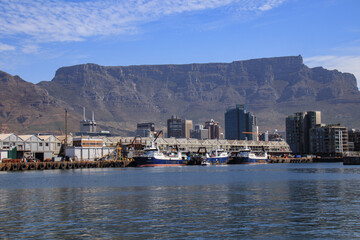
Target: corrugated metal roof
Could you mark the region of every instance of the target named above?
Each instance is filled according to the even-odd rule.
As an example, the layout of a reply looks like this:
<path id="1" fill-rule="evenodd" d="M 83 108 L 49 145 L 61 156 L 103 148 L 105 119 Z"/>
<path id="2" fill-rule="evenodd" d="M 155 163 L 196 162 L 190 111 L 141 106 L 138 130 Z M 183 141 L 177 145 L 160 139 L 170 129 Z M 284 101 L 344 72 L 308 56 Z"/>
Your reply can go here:
<path id="1" fill-rule="evenodd" d="M 39 135 L 38 137 L 44 141 L 50 139 L 48 138 L 54 137 L 56 140 L 61 141 L 54 135 Z"/>
<path id="2" fill-rule="evenodd" d="M 10 136 L 13 135 L 12 133 L 10 134 L 0 134 L 0 140 L 4 140 Z"/>
<path id="3" fill-rule="evenodd" d="M 25 141 L 32 137 L 33 136 L 35 135 L 19 135 L 20 138 Z"/>

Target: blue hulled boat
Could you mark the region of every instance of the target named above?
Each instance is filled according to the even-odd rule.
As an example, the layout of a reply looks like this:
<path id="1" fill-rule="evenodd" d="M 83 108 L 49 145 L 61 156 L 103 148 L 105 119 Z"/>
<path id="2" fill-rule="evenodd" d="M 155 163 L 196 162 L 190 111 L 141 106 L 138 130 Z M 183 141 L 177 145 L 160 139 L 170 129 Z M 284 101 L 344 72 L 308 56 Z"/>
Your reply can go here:
<path id="1" fill-rule="evenodd" d="M 211 153 L 206 153 L 206 154 L 203 160 L 202 165 L 222 165 L 226 164 L 229 158 L 229 154 L 223 150 L 221 149 L 216 149 L 216 150 L 209 152 Z"/>

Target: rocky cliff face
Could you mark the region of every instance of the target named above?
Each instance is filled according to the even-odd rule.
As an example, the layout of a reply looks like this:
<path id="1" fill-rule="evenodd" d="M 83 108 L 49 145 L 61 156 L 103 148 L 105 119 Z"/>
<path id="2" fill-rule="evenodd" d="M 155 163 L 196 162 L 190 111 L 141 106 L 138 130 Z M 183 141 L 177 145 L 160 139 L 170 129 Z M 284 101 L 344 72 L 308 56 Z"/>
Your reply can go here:
<path id="1" fill-rule="evenodd" d="M 258 118 L 258 123 L 262 130 L 275 128 L 284 129 L 284 117 L 297 111 L 318 110 L 323 112 L 324 122 L 333 123 L 339 122 L 350 127 L 360 127 L 357 120 L 360 116 L 360 93 L 356 86 L 356 80 L 353 75 L 319 68 L 309 68 L 303 64 L 302 56 L 258 59 L 228 63 L 216 63 L 202 64 L 104 67 L 94 64 L 87 64 L 60 68 L 52 81 L 39 83 L 37 87 L 44 89 L 55 99 L 74 108 L 74 113 L 81 113 L 83 105 L 90 111 L 94 111 L 96 119 L 103 129 L 115 131 L 122 129 L 134 130 L 137 122 L 151 121 L 156 123 L 157 127 L 166 126 L 166 121 L 171 115 L 175 114 L 187 119 L 192 119 L 196 123 L 201 123 L 212 118 L 223 123 L 225 110 L 238 104 L 246 104 L 248 110 L 254 113 Z"/>
<path id="2" fill-rule="evenodd" d="M 0 130 L 7 132 L 11 131 L 23 133 L 43 131 L 42 132 L 58 130 L 60 128 L 64 129 L 64 109 L 67 108 L 71 111 L 74 109 L 64 102 L 49 95 L 47 91 L 31 83 L 26 82 L 17 76 L 12 76 L 4 72 L 0 72 L 0 123 Z M 77 118 L 73 118 L 70 119 L 73 124 Z"/>

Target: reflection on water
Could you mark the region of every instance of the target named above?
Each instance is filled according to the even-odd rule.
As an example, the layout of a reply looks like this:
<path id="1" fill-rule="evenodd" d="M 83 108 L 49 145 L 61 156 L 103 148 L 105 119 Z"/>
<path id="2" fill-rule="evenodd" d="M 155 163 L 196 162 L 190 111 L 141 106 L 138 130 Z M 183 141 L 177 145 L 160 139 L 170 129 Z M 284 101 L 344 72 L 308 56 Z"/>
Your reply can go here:
<path id="1" fill-rule="evenodd" d="M 352 239 L 360 237 L 360 224 L 358 220 L 360 216 L 360 168 L 345 167 L 337 163 L 330 164 L 273 164 L 254 166 L 230 166 L 222 167 L 214 166 L 200 167 L 103 169 L 93 169 L 62 171 L 57 170 L 40 172 L 6 173 L 0 174 L 0 238 L 40 238 L 44 239 L 85 238 L 153 238 L 157 239 L 180 238 L 241 238 L 286 239 L 293 238 Z"/>

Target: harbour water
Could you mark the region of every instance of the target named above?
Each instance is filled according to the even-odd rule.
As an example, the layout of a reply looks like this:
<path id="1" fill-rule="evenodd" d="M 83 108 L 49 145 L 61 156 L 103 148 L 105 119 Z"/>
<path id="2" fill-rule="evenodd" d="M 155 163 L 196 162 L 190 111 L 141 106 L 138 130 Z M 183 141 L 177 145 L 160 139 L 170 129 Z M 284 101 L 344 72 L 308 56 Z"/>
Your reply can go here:
<path id="1" fill-rule="evenodd" d="M 0 238 L 16 239 L 23 238 L 50 239 L 79 239 L 84 238 L 107 239 L 113 238 L 130 239 L 183 239 L 187 238 L 208 239 L 347 239 L 360 238 L 360 166 L 344 166 L 340 163 L 313 163 L 311 164 L 285 164 L 171 167 L 157 168 L 133 168 L 85 169 L 9 172 L 0 172 Z"/>

